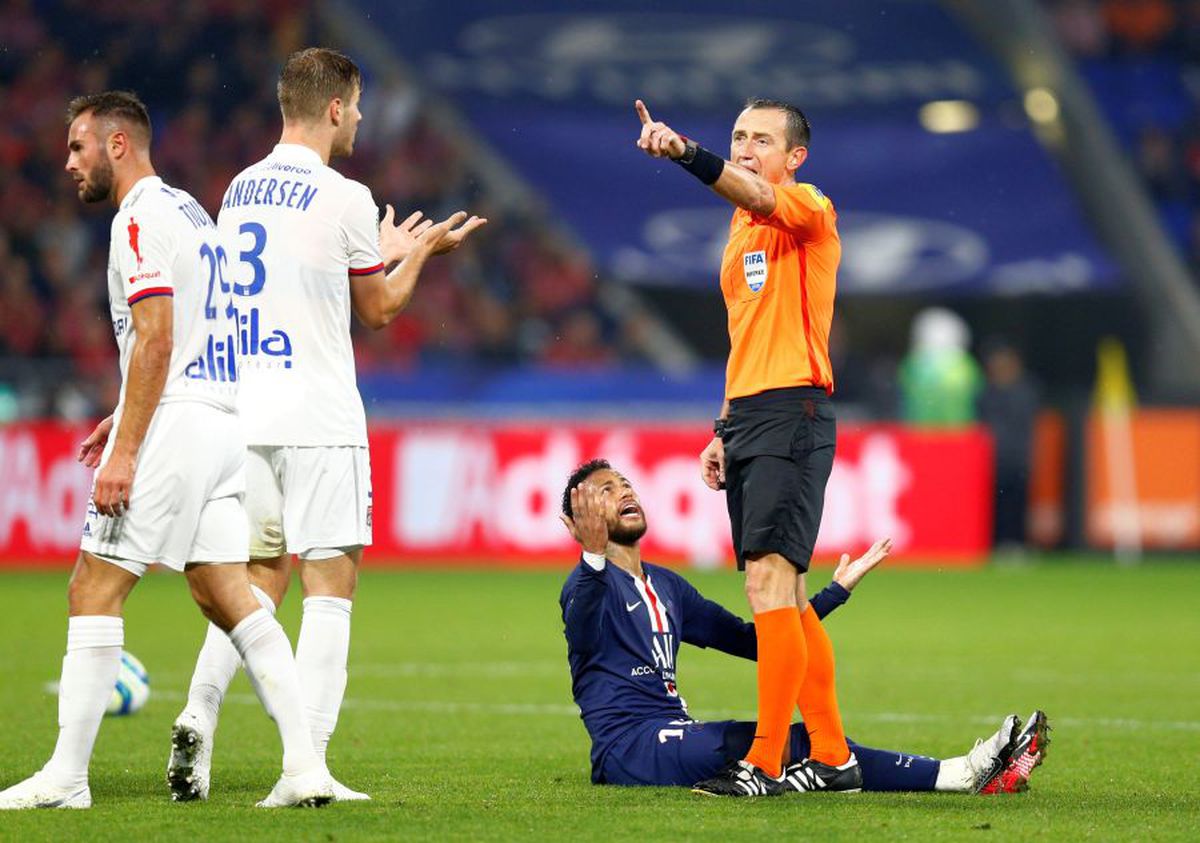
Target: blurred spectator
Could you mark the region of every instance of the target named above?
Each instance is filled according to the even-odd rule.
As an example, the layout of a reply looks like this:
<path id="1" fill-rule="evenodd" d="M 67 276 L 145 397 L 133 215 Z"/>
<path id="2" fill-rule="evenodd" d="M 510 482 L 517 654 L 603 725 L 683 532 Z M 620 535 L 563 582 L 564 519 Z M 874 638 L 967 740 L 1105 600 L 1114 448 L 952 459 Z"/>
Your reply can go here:
<path id="1" fill-rule="evenodd" d="M 979 402 L 980 420 L 990 428 L 994 440 L 996 469 L 994 521 L 994 546 L 1001 552 L 1022 551 L 1026 543 L 1026 520 L 1033 430 L 1039 407 L 1038 391 L 1025 372 L 1022 358 L 1015 348 L 1002 341 L 992 341 L 985 346 L 984 361 L 987 383 Z"/>
<path id="2" fill-rule="evenodd" d="M 1163 224 L 1194 268 L 1200 266 L 1194 233 L 1200 220 L 1200 0 L 1043 0 L 1061 42 L 1078 59 L 1082 73 L 1091 82 L 1093 91 L 1126 146 L 1153 199 L 1158 203 Z"/>
<path id="3" fill-rule="evenodd" d="M 910 350 L 901 363 L 899 372 L 903 419 L 916 425 L 943 427 L 967 425 L 976 419 L 976 403 L 981 386 L 981 376 L 979 366 L 969 352 L 970 330 L 964 320 L 953 312 L 943 308 L 928 308 L 918 313 L 913 320 Z"/>
<path id="4" fill-rule="evenodd" d="M 1173 32 L 1176 13 L 1170 0 L 1104 0 L 1102 7 L 1103 17 L 1117 45 L 1124 50 L 1141 53 L 1151 52 L 1160 47 Z"/>

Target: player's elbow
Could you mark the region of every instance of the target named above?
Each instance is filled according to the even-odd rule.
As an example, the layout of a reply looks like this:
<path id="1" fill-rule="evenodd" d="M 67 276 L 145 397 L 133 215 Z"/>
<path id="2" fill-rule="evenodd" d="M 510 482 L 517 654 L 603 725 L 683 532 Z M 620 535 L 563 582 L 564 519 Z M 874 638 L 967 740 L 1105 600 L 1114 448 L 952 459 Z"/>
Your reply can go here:
<path id="1" fill-rule="evenodd" d="M 359 313 L 359 319 L 366 327 L 372 330 L 377 331 L 387 326 L 392 320 L 392 316 L 381 308 L 379 309 L 369 309 Z"/>
<path id="2" fill-rule="evenodd" d="M 171 334 L 166 332 L 156 332 L 145 336 L 142 344 L 145 354 L 152 359 L 169 361 L 173 350 L 173 338 Z"/>

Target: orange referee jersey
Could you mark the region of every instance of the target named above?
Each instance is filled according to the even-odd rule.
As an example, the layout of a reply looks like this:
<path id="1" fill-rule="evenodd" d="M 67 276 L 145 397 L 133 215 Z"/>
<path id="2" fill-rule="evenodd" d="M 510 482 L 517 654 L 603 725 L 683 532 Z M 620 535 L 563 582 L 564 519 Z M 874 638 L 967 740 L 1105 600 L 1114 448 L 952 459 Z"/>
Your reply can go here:
<path id="1" fill-rule="evenodd" d="M 749 396 L 771 389 L 799 386 L 818 386 L 833 392 L 833 376 L 828 347 L 841 246 L 832 202 L 811 184 L 773 185 L 777 204 L 771 216 L 761 216 L 739 208 L 734 213 L 722 262 L 721 285 L 727 309 L 731 348 L 727 369 L 726 399 Z"/>

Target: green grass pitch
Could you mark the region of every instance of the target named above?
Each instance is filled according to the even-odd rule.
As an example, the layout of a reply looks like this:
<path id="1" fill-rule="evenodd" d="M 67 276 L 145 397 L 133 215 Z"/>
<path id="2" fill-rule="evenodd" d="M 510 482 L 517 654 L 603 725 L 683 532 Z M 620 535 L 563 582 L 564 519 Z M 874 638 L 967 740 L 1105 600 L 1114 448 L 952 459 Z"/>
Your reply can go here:
<path id="1" fill-rule="evenodd" d="M 557 599 L 564 571 L 366 571 L 355 610 L 347 701 L 330 752 L 331 769 L 348 785 L 373 793 L 373 803 L 337 805 L 318 811 L 259 811 L 252 806 L 271 788 L 278 771 L 279 742 L 242 676 L 234 684 L 217 734 L 213 794 L 209 803 L 171 804 L 163 780 L 170 723 L 179 709 L 204 628 L 179 577 L 155 574 L 138 586 L 127 608 L 126 647 L 148 665 L 154 696 L 141 714 L 103 722 L 91 771 L 93 810 L 0 814 L 0 840 L 40 840 L 687 839 L 1136 839 L 1196 839 L 1200 810 L 1195 781 L 1200 755 L 1200 559 L 1122 567 L 1057 557 L 1030 566 L 969 571 L 879 571 L 828 622 L 838 654 L 840 697 L 848 732 L 863 743 L 942 756 L 962 753 L 1010 711 L 1048 710 L 1054 729 L 1050 754 L 1025 795 L 993 798 L 935 794 L 810 795 L 751 802 L 704 799 L 681 789 L 595 787 L 589 784 L 586 734 L 571 703 Z M 0 786 L 12 783 L 39 768 L 53 748 L 57 707 L 44 685 L 57 678 L 65 639 L 65 573 L 0 575 Z M 752 717 L 755 698 L 752 664 L 684 646 L 678 664 L 681 690 L 696 718 Z M 701 591 L 742 611 L 740 576 L 730 571 L 691 574 Z M 280 615 L 293 639 L 298 624 L 298 593 L 293 592 Z M 829 577 L 825 568 L 811 576 L 814 590 Z"/>

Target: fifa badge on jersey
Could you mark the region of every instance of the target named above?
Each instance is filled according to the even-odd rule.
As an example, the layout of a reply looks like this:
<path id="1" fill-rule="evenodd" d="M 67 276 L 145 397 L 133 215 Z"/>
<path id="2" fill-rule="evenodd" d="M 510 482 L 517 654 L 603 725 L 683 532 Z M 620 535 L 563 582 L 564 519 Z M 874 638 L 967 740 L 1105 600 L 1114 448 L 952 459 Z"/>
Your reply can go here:
<path id="1" fill-rule="evenodd" d="M 746 253 L 743 255 L 745 282 L 752 293 L 758 293 L 765 285 L 767 281 L 767 262 L 765 251 L 760 250 Z"/>

